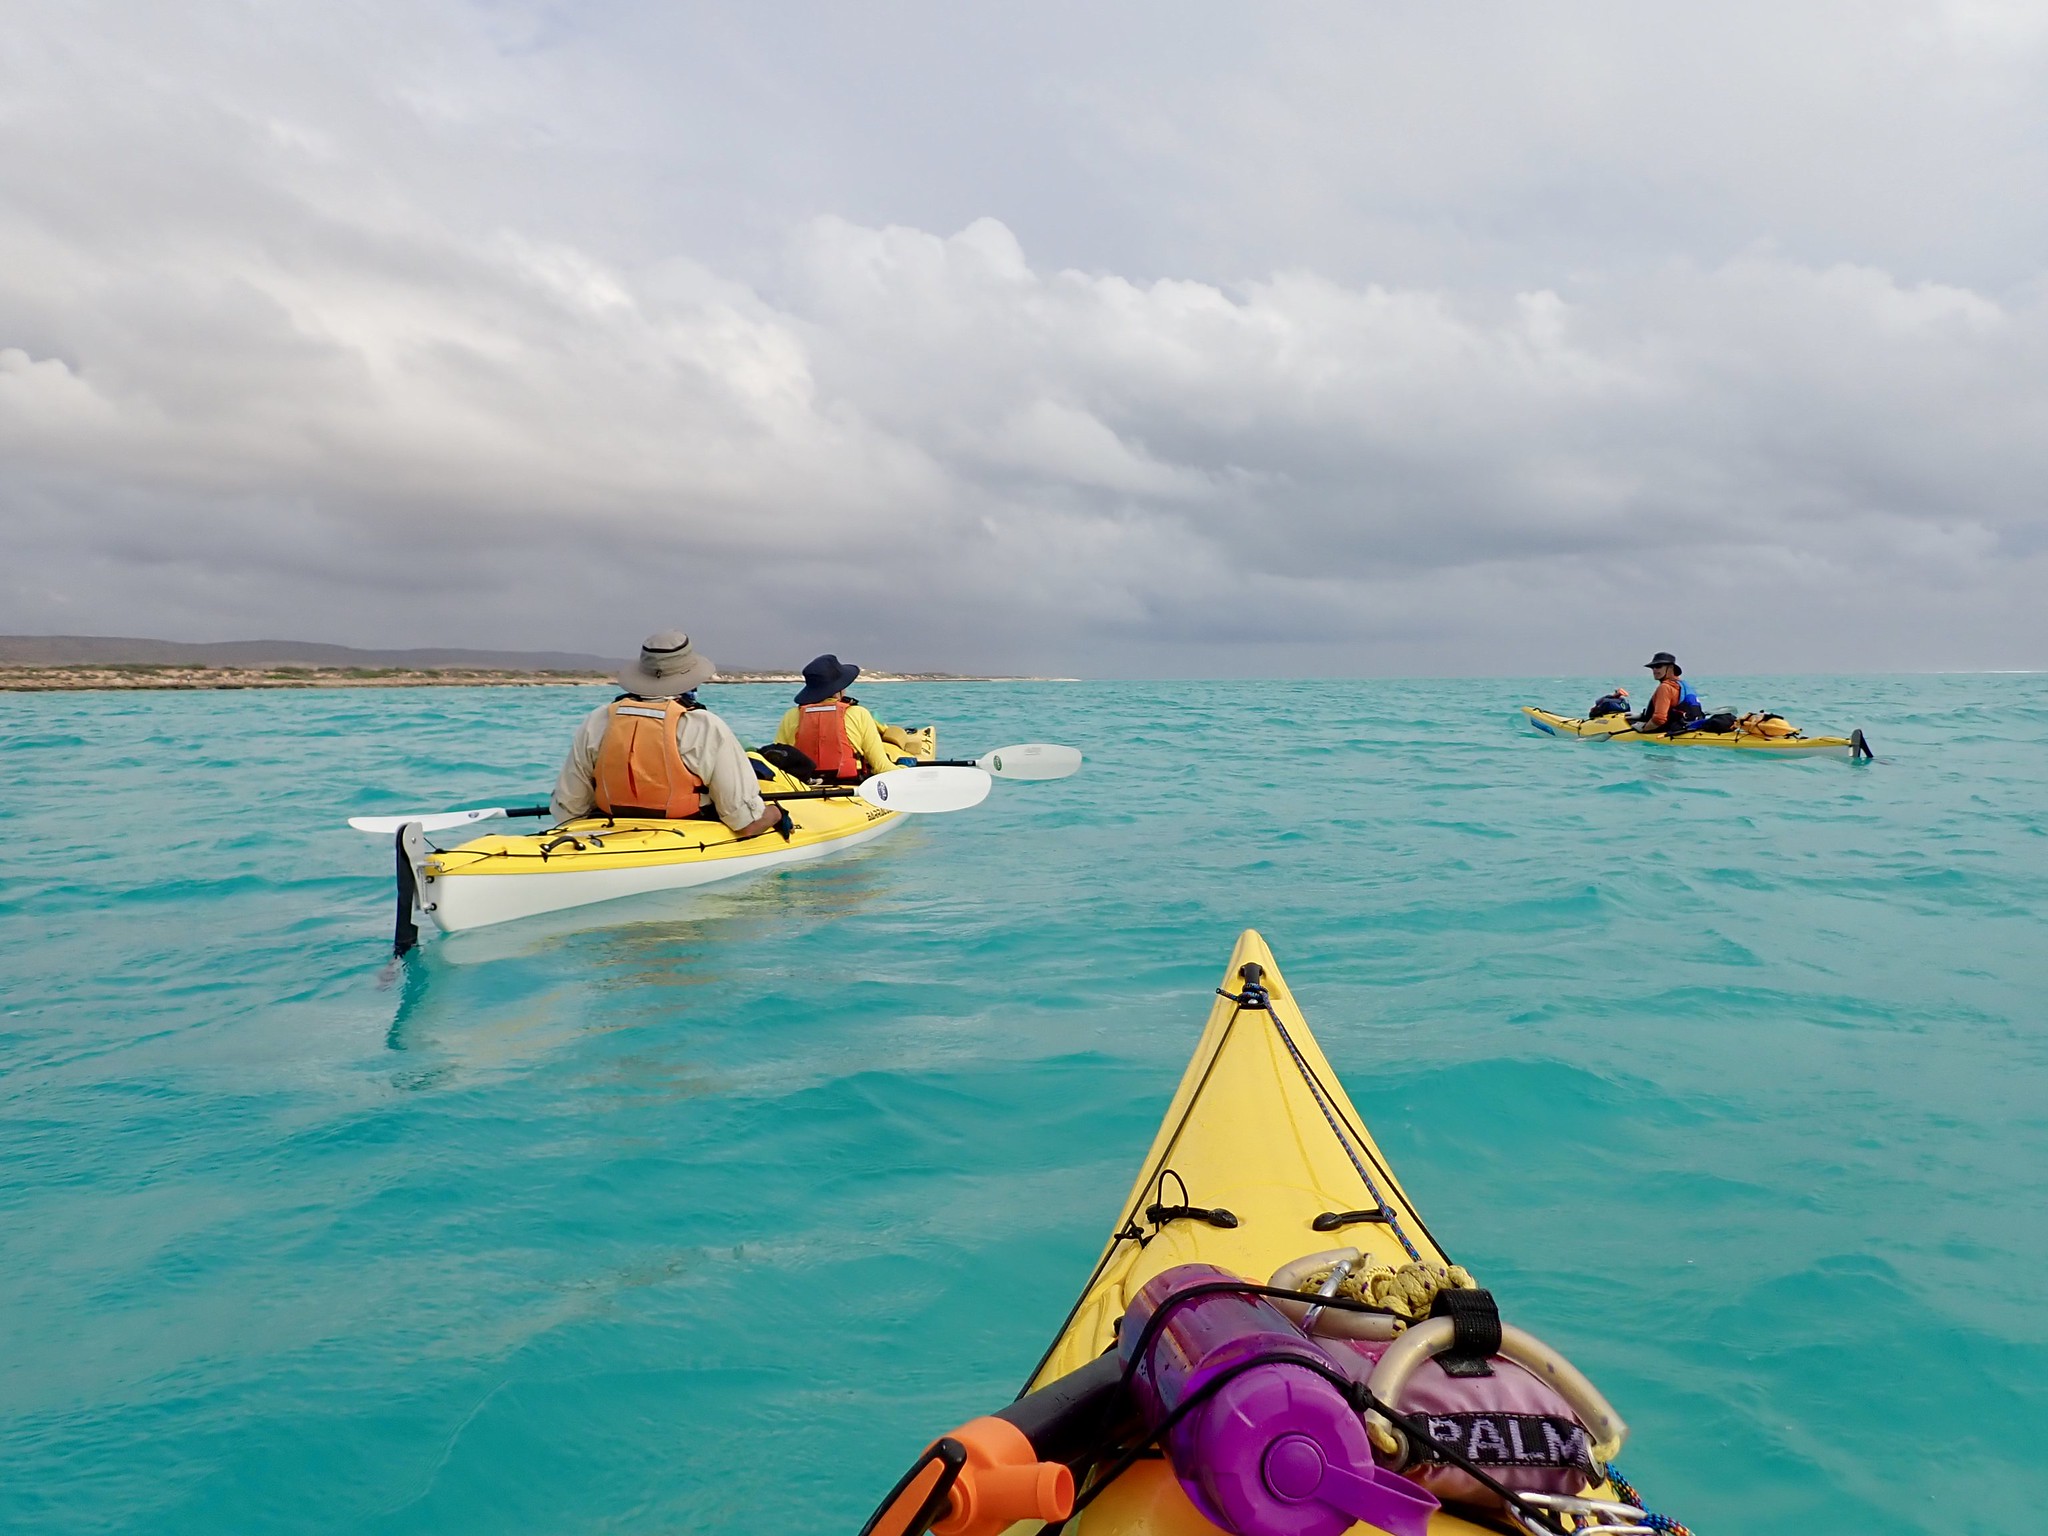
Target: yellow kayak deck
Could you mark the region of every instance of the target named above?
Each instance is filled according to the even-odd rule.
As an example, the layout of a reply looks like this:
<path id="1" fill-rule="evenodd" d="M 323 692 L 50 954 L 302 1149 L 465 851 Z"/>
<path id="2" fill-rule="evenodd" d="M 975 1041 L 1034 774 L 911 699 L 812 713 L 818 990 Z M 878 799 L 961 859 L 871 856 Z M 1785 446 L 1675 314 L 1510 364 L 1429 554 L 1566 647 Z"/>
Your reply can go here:
<path id="1" fill-rule="evenodd" d="M 794 828 L 788 840 L 773 835 L 742 840 L 718 820 L 610 819 L 600 816 L 574 819 L 534 834 L 489 834 L 432 855 L 423 868 L 440 879 L 468 876 L 543 875 L 717 862 L 832 843 L 867 831 L 898 815 L 851 797 L 786 801 Z M 803 791 L 807 785 L 778 770 L 759 786 L 768 793 Z"/>
<path id="2" fill-rule="evenodd" d="M 1245 964 L 1258 964 L 1272 1011 L 1244 1010 L 1220 995 L 1089 1284 L 1030 1384 L 1035 1388 L 1085 1365 L 1111 1345 L 1113 1325 L 1148 1279 L 1176 1265 L 1209 1262 L 1263 1283 L 1281 1265 L 1311 1252 L 1352 1246 L 1392 1267 L 1419 1259 L 1447 1263 L 1331 1070 L 1260 934 L 1248 929 L 1236 943 L 1222 987 L 1236 994 Z M 1228 1209 L 1240 1223 L 1228 1230 L 1192 1220 L 1147 1224 L 1144 1208 L 1157 1203 Z M 1317 1217 L 1379 1208 L 1383 1200 L 1418 1252 L 1409 1255 L 1388 1223 L 1358 1223 L 1318 1232 Z M 1361 1155 L 1363 1175 L 1330 1125 L 1326 1105 Z M 1288 1039 L 1308 1071 L 1296 1065 Z M 1320 1102 L 1310 1077 L 1324 1090 Z"/>
<path id="3" fill-rule="evenodd" d="M 1450 1262 L 1423 1222 L 1332 1070 L 1260 934 L 1249 929 L 1237 940 L 1221 988 L 1242 996 L 1246 965 L 1257 965 L 1270 1007 L 1245 1007 L 1221 994 L 1092 1275 L 1028 1384 L 1039 1388 L 1089 1364 L 1114 1344 L 1113 1327 L 1146 1281 L 1174 1266 L 1207 1262 L 1263 1284 L 1284 1264 L 1312 1253 L 1350 1247 L 1385 1265 Z M 1216 1528 L 1194 1508 L 1164 1460 L 1151 1459 L 1132 1466 L 1065 1527 L 1065 1536 L 1215 1536 Z M 1188 1217 L 1151 1220 L 1147 1208 L 1163 1205 L 1226 1209 L 1238 1224 L 1224 1228 Z M 1430 1536 L 1455 1536 L 1497 1530 L 1440 1510 L 1429 1518 Z M 1027 1522 L 1010 1529 L 1013 1536 L 1040 1528 Z"/>
<path id="4" fill-rule="evenodd" d="M 632 897 L 668 896 L 699 886 L 848 852 L 893 831 L 905 818 L 847 794 L 831 798 L 786 800 L 792 826 L 788 837 L 773 831 L 741 839 L 717 819 L 579 818 L 527 835 L 489 834 L 448 849 L 420 850 L 414 867 L 420 910 L 450 933 Z M 788 774 L 773 770 L 760 784 L 766 793 L 805 793 L 806 785 Z"/>
<path id="5" fill-rule="evenodd" d="M 1668 746 L 1703 747 L 1756 753 L 1776 757 L 1869 757 L 1869 750 L 1859 730 L 1846 737 L 1808 737 L 1797 735 L 1772 738 L 1737 733 L 1637 731 L 1623 715 L 1613 715 L 1590 719 L 1566 717 L 1528 705 L 1521 709 L 1534 728 L 1546 734 L 1587 740 L 1631 742 Z"/>

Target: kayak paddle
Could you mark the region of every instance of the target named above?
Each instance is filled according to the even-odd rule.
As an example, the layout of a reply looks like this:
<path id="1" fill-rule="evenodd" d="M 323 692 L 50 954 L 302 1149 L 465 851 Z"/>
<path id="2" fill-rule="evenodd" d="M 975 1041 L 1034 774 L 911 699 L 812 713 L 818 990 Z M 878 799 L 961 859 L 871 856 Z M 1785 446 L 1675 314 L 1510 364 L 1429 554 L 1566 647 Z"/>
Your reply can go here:
<path id="1" fill-rule="evenodd" d="M 987 798 L 992 786 L 991 774 L 974 764 L 922 764 L 871 776 L 857 785 L 802 791 L 765 793 L 762 798 L 769 802 L 803 799 L 854 797 L 880 809 L 913 814 L 943 813 L 972 807 Z"/>
<path id="2" fill-rule="evenodd" d="M 349 818 L 348 825 L 361 832 L 378 835 L 393 835 L 409 824 L 418 824 L 424 832 L 429 833 L 453 829 L 489 819 L 549 815 L 552 807 L 545 805 L 512 808 L 498 807 L 438 813 L 420 813 L 391 816 L 359 816 Z"/>
<path id="3" fill-rule="evenodd" d="M 980 803 L 989 794 L 992 782 L 989 773 L 973 765 L 921 765 L 871 777 L 858 785 L 763 794 L 766 802 L 809 799 L 856 798 L 880 809 L 911 814 L 935 814 L 965 809 Z M 392 835 L 415 823 L 425 832 L 445 831 L 500 817 L 546 816 L 552 812 L 549 806 L 497 807 L 448 812 L 350 817 L 349 826 L 370 835 Z"/>
<path id="4" fill-rule="evenodd" d="M 1044 743 L 1030 743 L 999 748 L 973 760 L 939 760 L 925 766 L 946 767 L 976 767 L 993 776 L 1006 779 L 1039 781 L 1065 778 L 1077 772 L 1082 765 L 1083 755 L 1079 750 L 1068 746 Z"/>

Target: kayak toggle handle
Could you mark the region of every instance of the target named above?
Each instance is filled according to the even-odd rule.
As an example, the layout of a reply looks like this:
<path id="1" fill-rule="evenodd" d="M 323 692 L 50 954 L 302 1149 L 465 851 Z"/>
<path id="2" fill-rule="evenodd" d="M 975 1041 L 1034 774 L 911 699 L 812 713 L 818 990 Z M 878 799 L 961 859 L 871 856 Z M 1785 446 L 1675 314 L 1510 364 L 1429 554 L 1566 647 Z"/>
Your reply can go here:
<path id="1" fill-rule="evenodd" d="M 1384 1207 L 1346 1211 L 1327 1211 L 1315 1217 L 1311 1224 L 1312 1230 L 1320 1233 L 1335 1231 L 1349 1225 L 1367 1223 L 1392 1224 L 1392 1213 Z"/>
<path id="2" fill-rule="evenodd" d="M 1145 1219 L 1156 1229 L 1174 1220 L 1189 1219 L 1201 1221 L 1220 1229 L 1233 1229 L 1240 1225 L 1239 1217 L 1225 1208 L 1205 1208 L 1194 1205 L 1185 1180 L 1176 1170 L 1166 1168 L 1161 1170 L 1156 1186 L 1157 1199 L 1144 1210 Z M 1172 1205 L 1165 1202 L 1165 1184 L 1168 1179 L 1172 1180 L 1180 1189 L 1180 1202 Z"/>
<path id="3" fill-rule="evenodd" d="M 1239 1218 L 1226 1208 L 1203 1208 L 1185 1204 L 1169 1205 L 1154 1203 L 1146 1208 L 1144 1215 L 1147 1222 L 1156 1228 L 1174 1220 L 1188 1219 L 1197 1220 L 1221 1229 L 1234 1229 L 1240 1225 Z"/>
<path id="4" fill-rule="evenodd" d="M 1246 962 L 1240 969 L 1239 974 L 1243 985 L 1241 993 L 1233 994 L 1222 988 L 1217 988 L 1217 995 L 1236 1003 L 1240 1010 L 1256 1010 L 1271 1011 L 1271 999 L 1263 984 L 1263 967 L 1256 962 Z"/>

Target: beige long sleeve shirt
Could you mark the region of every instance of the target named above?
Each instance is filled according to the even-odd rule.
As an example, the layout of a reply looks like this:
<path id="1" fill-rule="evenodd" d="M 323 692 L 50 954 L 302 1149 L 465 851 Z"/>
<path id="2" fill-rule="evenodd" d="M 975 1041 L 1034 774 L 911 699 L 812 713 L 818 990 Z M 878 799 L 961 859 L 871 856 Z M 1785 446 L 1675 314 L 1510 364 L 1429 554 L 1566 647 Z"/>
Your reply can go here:
<path id="1" fill-rule="evenodd" d="M 703 782 L 720 821 L 737 832 L 766 813 L 752 765 L 733 731 L 720 717 L 701 707 L 685 713 L 678 726 L 678 744 L 683 763 Z M 558 819 L 590 815 L 594 807 L 594 767 L 611 706 L 609 702 L 593 710 L 579 726 L 551 797 L 551 809 Z"/>

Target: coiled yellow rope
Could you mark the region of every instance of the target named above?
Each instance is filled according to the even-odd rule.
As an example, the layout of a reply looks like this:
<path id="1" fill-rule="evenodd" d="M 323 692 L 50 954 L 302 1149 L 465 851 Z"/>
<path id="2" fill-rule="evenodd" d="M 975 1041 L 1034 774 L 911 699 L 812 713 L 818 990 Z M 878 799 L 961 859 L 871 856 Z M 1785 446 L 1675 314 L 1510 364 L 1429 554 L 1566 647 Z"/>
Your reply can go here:
<path id="1" fill-rule="evenodd" d="M 1390 1312 L 1407 1321 L 1418 1321 L 1429 1316 L 1437 1294 L 1451 1289 L 1477 1289 L 1476 1282 L 1463 1266 L 1413 1261 L 1394 1269 L 1369 1259 L 1353 1269 L 1340 1285 L 1337 1296 Z M 1335 1266 L 1327 1266 L 1312 1272 L 1302 1283 L 1303 1290 L 1320 1291 Z"/>

